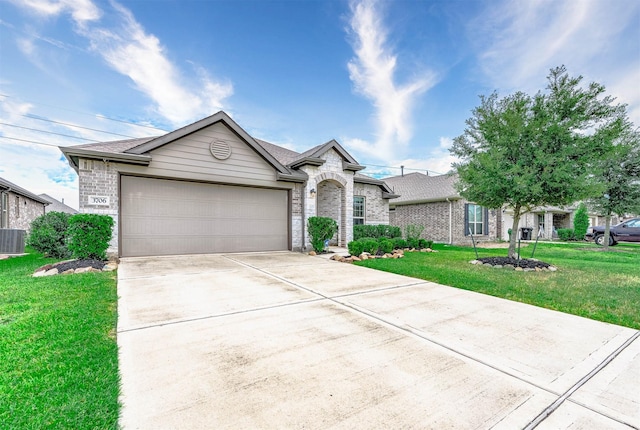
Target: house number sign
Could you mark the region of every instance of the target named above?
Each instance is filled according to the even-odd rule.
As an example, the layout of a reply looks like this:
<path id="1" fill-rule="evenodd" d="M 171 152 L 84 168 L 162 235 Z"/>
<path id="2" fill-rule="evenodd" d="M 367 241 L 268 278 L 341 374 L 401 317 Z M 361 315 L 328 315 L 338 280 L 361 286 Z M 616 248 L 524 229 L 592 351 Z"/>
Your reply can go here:
<path id="1" fill-rule="evenodd" d="M 110 200 L 109 196 L 98 196 L 90 195 L 88 198 L 89 202 L 89 205 L 100 206 L 109 206 L 110 202 Z"/>

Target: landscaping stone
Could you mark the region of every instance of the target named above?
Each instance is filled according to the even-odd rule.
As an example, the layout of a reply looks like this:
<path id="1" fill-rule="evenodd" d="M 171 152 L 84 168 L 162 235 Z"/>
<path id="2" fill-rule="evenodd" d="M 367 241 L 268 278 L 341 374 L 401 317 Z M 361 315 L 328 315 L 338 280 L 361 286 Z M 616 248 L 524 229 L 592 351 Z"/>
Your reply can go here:
<path id="1" fill-rule="evenodd" d="M 54 267 L 55 268 L 50 269 L 46 271 L 45 272 L 43 276 L 48 276 L 55 275 L 59 273 L 59 271 L 58 269 Z"/>
<path id="2" fill-rule="evenodd" d="M 317 255 L 315 251 L 314 252 L 313 250 L 309 252 L 308 255 L 312 256 L 316 256 Z"/>

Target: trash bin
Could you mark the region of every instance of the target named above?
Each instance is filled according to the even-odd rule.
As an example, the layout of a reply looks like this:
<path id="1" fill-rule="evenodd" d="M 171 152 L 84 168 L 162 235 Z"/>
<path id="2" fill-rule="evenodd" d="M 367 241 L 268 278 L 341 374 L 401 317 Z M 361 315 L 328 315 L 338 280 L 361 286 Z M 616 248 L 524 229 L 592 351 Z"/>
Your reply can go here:
<path id="1" fill-rule="evenodd" d="M 524 228 L 520 228 L 521 233 L 520 238 L 522 240 L 531 240 L 533 228 L 529 227 L 522 227 Z"/>

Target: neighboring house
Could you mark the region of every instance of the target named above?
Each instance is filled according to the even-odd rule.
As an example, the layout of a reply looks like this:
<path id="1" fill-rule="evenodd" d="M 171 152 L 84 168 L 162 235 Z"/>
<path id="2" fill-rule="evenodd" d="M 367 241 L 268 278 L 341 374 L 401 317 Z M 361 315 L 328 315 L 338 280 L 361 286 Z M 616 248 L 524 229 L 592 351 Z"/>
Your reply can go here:
<path id="1" fill-rule="evenodd" d="M 50 204 L 44 208 L 46 212 L 62 212 L 70 214 L 77 214 L 78 211 L 69 206 L 64 203 L 64 199 L 60 201 L 44 193 L 39 195 L 42 198 L 50 202 Z"/>
<path id="2" fill-rule="evenodd" d="M 541 239 L 545 239 L 549 240 L 558 238 L 557 229 L 574 229 L 574 214 L 578 207 L 577 203 L 563 207 L 547 206 L 535 208 L 533 210 L 522 215 L 519 224 L 519 228 L 526 227 L 533 229 L 533 239 L 537 236 Z M 508 229 L 511 228 L 513 221 L 513 212 L 511 208 L 506 208 L 503 211 L 503 224 L 502 239 L 509 240 Z M 589 214 L 590 226 L 605 225 L 605 217 L 591 213 Z M 617 224 L 620 220 L 618 216 L 612 216 L 611 225 Z"/>
<path id="3" fill-rule="evenodd" d="M 29 231 L 31 223 L 34 219 L 44 214 L 46 205 L 50 203 L 41 197 L 25 189 L 0 177 L 0 228 L 5 229 L 15 229 Z"/>
<path id="4" fill-rule="evenodd" d="M 403 230 L 408 225 L 420 225 L 425 226 L 421 237 L 438 242 L 454 244 L 466 244 L 471 243 L 470 230 L 476 240 L 483 241 L 496 240 L 500 232 L 502 215 L 500 211 L 491 210 L 463 199 L 455 189 L 456 175 L 448 175 L 430 176 L 420 173 L 412 173 L 383 179 L 399 197 L 392 199 L 389 204 L 390 212 L 389 221 L 391 225 L 398 226 Z"/>
<path id="5" fill-rule="evenodd" d="M 223 111 L 159 137 L 126 140 L 60 148 L 79 175 L 79 212 L 106 214 L 114 218 L 116 225 L 111 246 L 121 256 L 136 256 L 274 250 L 308 250 L 310 242 L 307 230 L 307 219 L 312 216 L 328 216 L 337 220 L 339 227 L 336 243 L 344 247 L 353 238 L 353 223 L 388 223 L 389 198 L 397 197 L 384 182 L 356 173 L 364 168 L 339 143 L 334 140 L 300 153 L 253 138 Z"/>

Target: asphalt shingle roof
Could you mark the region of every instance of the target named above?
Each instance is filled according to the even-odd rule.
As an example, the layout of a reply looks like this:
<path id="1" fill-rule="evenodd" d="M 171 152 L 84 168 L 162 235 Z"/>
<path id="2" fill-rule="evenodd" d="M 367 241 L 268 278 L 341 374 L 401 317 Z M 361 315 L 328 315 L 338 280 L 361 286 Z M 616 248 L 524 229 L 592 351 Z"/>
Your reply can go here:
<path id="1" fill-rule="evenodd" d="M 447 198 L 460 199 L 461 197 L 454 187 L 457 180 L 457 175 L 448 175 L 430 176 L 416 172 L 407 174 L 403 176 L 396 176 L 383 179 L 400 197 L 390 200 L 391 204 L 415 203 L 419 202 L 438 201 L 442 201 Z"/>
<path id="2" fill-rule="evenodd" d="M 78 211 L 52 197 L 45 193 L 38 195 L 42 198 L 49 201 L 51 204 L 46 207 L 46 212 L 62 212 L 72 214 L 78 213 Z"/>
<path id="3" fill-rule="evenodd" d="M 16 194 L 18 194 L 44 204 L 49 204 L 49 201 L 21 187 L 5 179 L 0 178 L 0 190 L 9 190 Z"/>
<path id="4" fill-rule="evenodd" d="M 73 148 L 84 149 L 116 154 L 119 153 L 123 153 L 135 147 L 143 144 L 156 138 L 157 137 L 146 137 L 144 138 L 134 138 L 130 139 L 95 143 L 79 145 L 74 145 Z"/>

